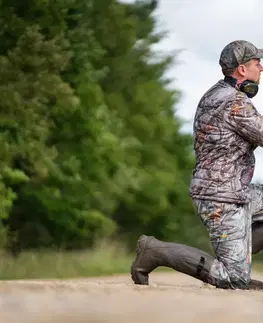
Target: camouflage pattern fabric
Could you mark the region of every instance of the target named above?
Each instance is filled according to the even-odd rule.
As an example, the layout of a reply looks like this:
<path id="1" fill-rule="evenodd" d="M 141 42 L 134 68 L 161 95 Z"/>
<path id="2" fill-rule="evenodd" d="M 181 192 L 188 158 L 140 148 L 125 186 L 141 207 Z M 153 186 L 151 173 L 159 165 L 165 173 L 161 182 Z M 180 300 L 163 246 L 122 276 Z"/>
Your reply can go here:
<path id="1" fill-rule="evenodd" d="M 241 289 L 245 288 L 249 281 L 251 272 L 252 234 L 251 226 L 254 221 L 263 221 L 263 217 L 262 213 L 263 207 L 263 186 L 251 184 L 249 188 L 252 198 L 250 203 L 242 205 L 205 200 L 194 200 L 194 204 L 199 215 L 209 234 L 211 244 L 216 256 L 210 271 L 209 277 L 209 281 L 214 285 L 221 288 L 226 288 Z"/>
<path id="2" fill-rule="evenodd" d="M 251 196 L 249 186 L 254 173 L 255 161 L 254 150 L 259 146 L 263 146 L 263 119 L 250 100 L 247 95 L 240 91 L 223 80 L 220 80 L 204 94 L 198 105 L 194 120 L 194 147 L 196 158 L 196 162 L 189 190 L 190 196 L 194 199 L 198 199 L 230 203 L 242 204 L 251 202 Z"/>

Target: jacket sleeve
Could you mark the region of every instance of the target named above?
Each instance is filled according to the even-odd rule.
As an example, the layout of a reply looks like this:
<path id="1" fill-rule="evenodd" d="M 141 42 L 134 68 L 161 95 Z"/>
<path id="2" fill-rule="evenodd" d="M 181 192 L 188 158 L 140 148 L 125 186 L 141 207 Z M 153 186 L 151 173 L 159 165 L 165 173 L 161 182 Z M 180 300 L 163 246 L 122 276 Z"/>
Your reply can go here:
<path id="1" fill-rule="evenodd" d="M 249 98 L 247 98 L 243 96 L 237 96 L 229 105 L 225 111 L 225 118 L 227 123 L 231 130 L 237 133 L 246 140 L 251 143 L 259 146 L 263 146 L 263 117 L 256 109 L 251 102 Z"/>

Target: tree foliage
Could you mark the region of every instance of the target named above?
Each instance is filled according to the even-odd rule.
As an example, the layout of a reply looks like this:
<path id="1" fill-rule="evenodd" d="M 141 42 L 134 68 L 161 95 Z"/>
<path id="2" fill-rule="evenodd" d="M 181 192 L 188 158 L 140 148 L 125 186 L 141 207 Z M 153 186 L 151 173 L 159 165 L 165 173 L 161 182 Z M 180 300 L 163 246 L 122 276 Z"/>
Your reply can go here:
<path id="1" fill-rule="evenodd" d="M 152 234 L 160 238 L 176 240 L 192 239 L 184 228 L 197 223 L 188 194 L 188 187 L 193 161 L 191 151 L 192 137 L 180 132 L 181 123 L 174 110 L 180 97 L 180 91 L 170 89 L 170 80 L 166 78 L 166 72 L 175 62 L 176 55 L 164 55 L 153 50 L 153 46 L 162 40 L 165 34 L 157 30 L 157 21 L 154 15 L 157 5 L 156 1 L 138 1 L 132 4 L 125 4 L 112 0 L 41 0 L 13 1 L 1 0 L 0 5 L 0 150 L 1 154 L 0 189 L 2 226 L 8 230 L 9 244 L 27 248 L 49 246 L 68 248 L 80 248 L 90 246 L 100 237 L 121 237 L 133 243 L 141 233 Z"/>

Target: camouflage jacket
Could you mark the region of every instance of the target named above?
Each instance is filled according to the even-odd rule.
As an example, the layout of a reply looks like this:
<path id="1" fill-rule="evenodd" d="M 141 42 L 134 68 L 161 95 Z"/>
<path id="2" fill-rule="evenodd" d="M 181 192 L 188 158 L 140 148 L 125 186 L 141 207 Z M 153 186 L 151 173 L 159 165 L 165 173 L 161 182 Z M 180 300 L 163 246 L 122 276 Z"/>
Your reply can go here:
<path id="1" fill-rule="evenodd" d="M 220 80 L 206 92 L 201 99 L 198 105 L 194 121 L 194 147 L 196 158 L 196 162 L 190 185 L 190 196 L 194 199 L 202 199 L 241 204 L 250 202 L 250 194 L 249 185 L 253 176 L 255 164 L 255 160 L 254 151 L 256 147 L 263 146 L 263 118 L 256 109 L 247 95 L 227 83 L 223 80 Z"/>

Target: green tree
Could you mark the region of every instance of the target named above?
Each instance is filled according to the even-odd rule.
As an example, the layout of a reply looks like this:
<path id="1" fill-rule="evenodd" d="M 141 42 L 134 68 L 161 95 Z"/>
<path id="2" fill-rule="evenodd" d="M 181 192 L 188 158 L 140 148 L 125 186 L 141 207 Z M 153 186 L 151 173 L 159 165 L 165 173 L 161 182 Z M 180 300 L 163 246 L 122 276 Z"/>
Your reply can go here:
<path id="1" fill-rule="evenodd" d="M 175 112 L 175 107 L 181 95 L 178 90 L 169 90 L 170 80 L 166 78 L 166 72 L 175 62 L 176 55 L 162 55 L 152 49 L 165 37 L 165 33 L 157 31 L 157 21 L 153 14 L 157 5 L 156 1 L 138 1 L 133 4 L 123 4 L 113 0 L 57 0 L 49 1 L 29 0 L 25 2 L 1 0 L 0 5 L 0 74 L 1 78 L 0 93 L 4 99 L 0 104 L 0 133 L 2 160 L 0 179 L 0 196 L 4 200 L 0 216 L 21 247 L 56 246 L 68 248 L 90 247 L 99 237 L 121 236 L 131 243 L 143 232 L 167 239 L 178 240 L 191 239 L 186 228 L 196 222 L 188 194 L 188 187 L 193 161 L 191 151 L 191 136 L 180 133 L 181 123 Z"/>
<path id="2" fill-rule="evenodd" d="M 156 1 L 138 1 L 134 4 L 120 5 L 113 1 L 104 2 L 104 11 L 107 18 L 101 19 L 101 13 L 102 1 L 97 1 L 92 15 L 95 34 L 105 52 L 102 65 L 106 65 L 110 71 L 102 78 L 101 84 L 112 116 L 112 125 L 111 130 L 119 137 L 124 148 L 123 161 L 115 169 L 115 176 L 125 168 L 127 186 L 113 215 L 121 231 L 133 241 L 142 232 L 153 234 L 161 238 L 183 240 L 190 240 L 187 231 L 181 231 L 182 225 L 192 221 L 198 225 L 198 221 L 193 218 L 193 210 L 191 202 L 188 196 L 188 188 L 193 162 L 191 151 L 191 136 L 180 133 L 181 124 L 175 112 L 175 107 L 180 97 L 180 93 L 175 90 L 169 90 L 170 80 L 165 77 L 166 72 L 175 62 L 176 55 L 164 55 L 157 53 L 153 50 L 153 45 L 157 44 L 165 37 L 165 33 L 156 31 L 156 19 L 153 14 L 156 7 Z M 100 28 L 96 28 L 100 19 Z"/>

